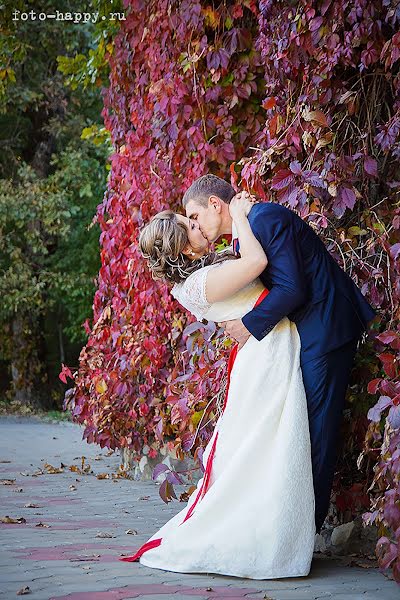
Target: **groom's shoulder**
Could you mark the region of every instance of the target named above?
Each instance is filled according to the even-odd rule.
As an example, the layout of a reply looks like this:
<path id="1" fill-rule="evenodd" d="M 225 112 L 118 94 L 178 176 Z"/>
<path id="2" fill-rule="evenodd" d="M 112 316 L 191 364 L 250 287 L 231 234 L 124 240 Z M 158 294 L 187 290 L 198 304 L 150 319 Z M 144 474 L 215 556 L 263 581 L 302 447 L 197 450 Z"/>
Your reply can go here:
<path id="1" fill-rule="evenodd" d="M 278 221 L 287 223 L 293 218 L 294 212 L 284 206 L 283 205 L 271 202 L 261 202 L 254 205 L 249 214 L 249 220 L 252 225 L 264 223 L 268 220 L 270 222 Z"/>

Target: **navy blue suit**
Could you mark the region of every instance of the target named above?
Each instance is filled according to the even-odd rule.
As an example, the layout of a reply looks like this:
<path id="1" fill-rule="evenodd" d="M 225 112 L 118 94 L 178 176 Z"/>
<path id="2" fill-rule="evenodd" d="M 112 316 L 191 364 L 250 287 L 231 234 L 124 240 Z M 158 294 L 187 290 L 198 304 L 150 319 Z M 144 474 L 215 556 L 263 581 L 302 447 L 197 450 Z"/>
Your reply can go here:
<path id="1" fill-rule="evenodd" d="M 270 203 L 259 203 L 250 210 L 249 219 L 252 230 L 266 252 L 269 264 L 259 277 L 270 292 L 262 302 L 243 317 L 242 322 L 251 334 L 261 341 L 285 315 L 296 324 L 301 342 L 301 365 L 307 400 L 311 442 L 316 512 L 316 527 L 319 532 L 328 511 L 336 457 L 337 435 L 339 430 L 347 385 L 358 341 L 369 322 L 376 314 L 352 280 L 339 266 L 311 227 L 292 211 L 278 204 Z"/>

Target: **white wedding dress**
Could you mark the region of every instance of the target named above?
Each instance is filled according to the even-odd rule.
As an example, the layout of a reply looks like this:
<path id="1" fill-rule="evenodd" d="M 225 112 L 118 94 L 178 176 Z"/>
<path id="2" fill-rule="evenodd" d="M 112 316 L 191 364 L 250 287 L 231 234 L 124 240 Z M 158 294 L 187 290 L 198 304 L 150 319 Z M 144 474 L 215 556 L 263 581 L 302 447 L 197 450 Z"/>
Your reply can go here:
<path id="1" fill-rule="evenodd" d="M 269 579 L 304 576 L 309 573 L 313 554 L 315 530 L 314 513 L 314 497 L 307 407 L 300 366 L 300 340 L 295 324 L 284 318 L 260 342 L 252 336 L 238 352 L 230 376 L 230 382 L 225 409 L 216 424 L 214 432 L 203 454 L 203 465 L 211 470 L 208 487 L 201 498 L 204 475 L 186 506 L 155 533 L 134 556 L 119 559 L 129 561 L 139 560 L 144 566 L 182 573 L 215 573 L 255 579 Z M 208 305 L 205 293 L 206 276 L 209 269 L 219 267 L 221 262 L 198 270 L 172 289 L 173 296 L 199 320 L 203 318 L 217 322 L 240 318 L 251 309 L 265 288 L 258 279 L 225 301 Z"/>

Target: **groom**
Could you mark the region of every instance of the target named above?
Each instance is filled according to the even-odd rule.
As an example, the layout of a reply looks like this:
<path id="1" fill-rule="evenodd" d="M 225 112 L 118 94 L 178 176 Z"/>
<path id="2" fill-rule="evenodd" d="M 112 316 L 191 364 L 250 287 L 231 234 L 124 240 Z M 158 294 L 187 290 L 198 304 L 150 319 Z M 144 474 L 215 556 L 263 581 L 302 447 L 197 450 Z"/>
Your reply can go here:
<path id="1" fill-rule="evenodd" d="M 337 439 L 348 381 L 359 339 L 376 314 L 350 277 L 340 268 L 311 227 L 292 211 L 276 203 L 258 203 L 251 210 L 248 217 L 253 232 L 265 250 L 269 264 L 259 277 L 270 292 L 263 301 L 239 320 L 224 323 L 226 333 L 243 345 L 251 335 L 260 340 L 269 333 L 285 315 L 296 324 L 301 342 L 301 368 L 307 399 L 312 455 L 316 529 L 318 533 L 328 512 L 336 458 Z M 182 202 L 187 216 L 197 221 L 203 234 L 211 243 L 224 234 L 234 234 L 228 205 L 235 193 L 231 185 L 217 176 L 209 174 L 198 178 L 184 194 Z M 234 247 L 238 252 L 238 242 L 234 239 Z"/>

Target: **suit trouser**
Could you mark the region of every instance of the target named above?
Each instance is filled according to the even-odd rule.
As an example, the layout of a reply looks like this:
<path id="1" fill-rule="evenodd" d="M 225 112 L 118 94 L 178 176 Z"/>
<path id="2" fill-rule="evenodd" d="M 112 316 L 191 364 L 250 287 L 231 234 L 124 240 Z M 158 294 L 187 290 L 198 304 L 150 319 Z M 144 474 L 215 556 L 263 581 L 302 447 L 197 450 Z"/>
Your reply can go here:
<path id="1" fill-rule="evenodd" d="M 322 356 L 307 361 L 301 365 L 307 400 L 311 443 L 312 463 L 315 499 L 315 519 L 318 533 L 329 511 L 330 497 L 337 455 L 337 448 L 346 392 L 357 346 L 358 337 L 342 346 Z"/>

